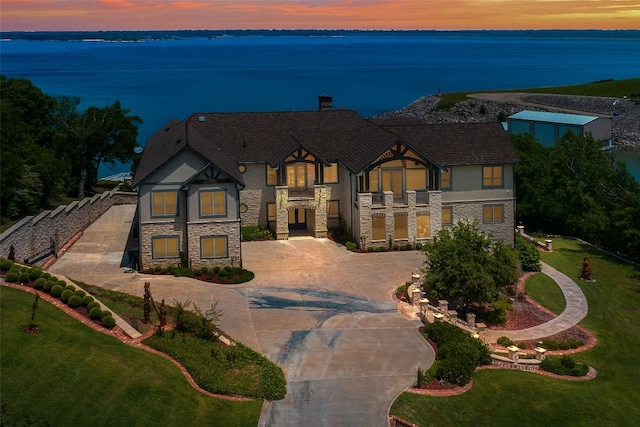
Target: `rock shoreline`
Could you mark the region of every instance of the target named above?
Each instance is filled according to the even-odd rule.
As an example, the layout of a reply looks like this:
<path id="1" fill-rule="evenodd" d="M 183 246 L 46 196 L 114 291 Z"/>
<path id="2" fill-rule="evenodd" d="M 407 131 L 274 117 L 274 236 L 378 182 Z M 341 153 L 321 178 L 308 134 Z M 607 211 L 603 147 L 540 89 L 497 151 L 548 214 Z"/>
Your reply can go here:
<path id="1" fill-rule="evenodd" d="M 471 99 L 457 103 L 451 109 L 443 110 L 436 109 L 442 98 L 432 95 L 420 98 L 402 109 L 383 113 L 373 118 L 417 118 L 424 123 L 472 123 L 497 121 L 499 115 L 506 117 L 524 110 L 549 111 L 553 112 L 571 110 L 578 114 L 605 116 L 612 118 L 612 137 L 614 145 L 625 146 L 640 146 L 640 101 L 625 99 L 582 96 L 539 94 L 521 94 L 519 103 L 513 103 L 514 95 L 504 102 L 485 99 Z"/>

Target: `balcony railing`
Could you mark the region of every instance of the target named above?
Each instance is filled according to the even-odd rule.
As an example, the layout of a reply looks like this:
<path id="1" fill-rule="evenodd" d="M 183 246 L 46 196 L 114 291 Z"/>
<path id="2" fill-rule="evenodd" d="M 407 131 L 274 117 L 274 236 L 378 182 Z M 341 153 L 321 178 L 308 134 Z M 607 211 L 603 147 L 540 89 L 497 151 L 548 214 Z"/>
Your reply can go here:
<path id="1" fill-rule="evenodd" d="M 429 193 L 425 191 L 415 192 L 416 196 L 416 205 L 429 205 Z M 403 191 L 402 197 L 393 197 L 393 205 L 399 205 L 408 206 L 409 202 L 408 193 Z M 385 195 L 382 193 L 372 193 L 372 204 L 380 206 L 380 205 L 385 206 Z"/>

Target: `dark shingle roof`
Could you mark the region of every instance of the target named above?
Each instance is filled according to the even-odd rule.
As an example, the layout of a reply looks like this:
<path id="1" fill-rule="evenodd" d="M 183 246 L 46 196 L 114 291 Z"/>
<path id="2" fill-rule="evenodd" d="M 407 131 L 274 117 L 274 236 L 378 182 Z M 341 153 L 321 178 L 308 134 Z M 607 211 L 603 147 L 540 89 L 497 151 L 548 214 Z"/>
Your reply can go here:
<path id="1" fill-rule="evenodd" d="M 382 121 L 376 121 L 380 126 L 400 136 L 423 154 L 441 166 L 492 164 L 512 164 L 518 162 L 519 158 L 507 133 L 499 122 L 483 123 L 433 124 L 419 124 L 391 119 Z"/>
<path id="2" fill-rule="evenodd" d="M 240 183 L 244 182 L 236 166 L 240 163 L 268 163 L 274 166 L 296 150 L 302 147 L 324 161 L 339 161 L 353 173 L 359 173 L 399 140 L 403 140 L 428 159 L 440 166 L 501 163 L 514 163 L 519 160 L 507 134 L 499 123 L 473 123 L 430 125 L 407 120 L 367 120 L 351 110 L 327 110 L 319 111 L 220 113 L 197 113 L 180 122 L 173 120 L 149 138 L 133 182 L 135 186 L 180 151 L 188 147 L 210 161 Z"/>

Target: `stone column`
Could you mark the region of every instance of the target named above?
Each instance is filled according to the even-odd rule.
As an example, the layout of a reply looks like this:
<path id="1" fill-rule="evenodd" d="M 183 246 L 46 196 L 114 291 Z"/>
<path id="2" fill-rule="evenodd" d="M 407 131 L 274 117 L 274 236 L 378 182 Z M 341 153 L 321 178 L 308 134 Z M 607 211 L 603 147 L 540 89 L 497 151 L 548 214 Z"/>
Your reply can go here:
<path id="1" fill-rule="evenodd" d="M 412 190 L 407 191 L 408 212 L 407 226 L 408 224 L 408 241 L 414 248 L 417 237 L 417 222 L 416 213 L 417 215 L 416 206 L 416 191 Z"/>
<path id="2" fill-rule="evenodd" d="M 434 237 L 442 227 L 442 196 L 441 191 L 429 191 L 429 204 L 430 226 L 430 231 L 431 237 Z"/>
<path id="3" fill-rule="evenodd" d="M 546 241 L 545 239 L 545 247 L 547 251 L 552 252 L 552 241 L 551 239 L 547 239 Z"/>
<path id="4" fill-rule="evenodd" d="M 473 313 L 467 313 L 466 316 L 467 322 L 470 328 L 475 329 L 476 325 L 475 320 L 476 319 L 476 315 Z"/>
<path id="5" fill-rule="evenodd" d="M 315 227 L 314 234 L 316 238 L 326 238 L 328 233 L 327 226 L 327 187 L 324 185 L 315 185 L 314 189 L 315 207 L 316 205 L 315 214 Z"/>
<path id="6" fill-rule="evenodd" d="M 393 192 L 387 190 L 384 194 L 385 218 L 385 236 L 388 241 L 390 237 L 393 244 L 394 236 L 395 224 L 395 220 L 393 208 L 393 202 L 394 198 L 393 196 Z"/>
<path id="7" fill-rule="evenodd" d="M 507 348 L 509 352 L 508 358 L 512 360 L 512 362 L 517 364 L 519 361 L 518 355 L 519 349 L 517 346 L 513 345 Z"/>
<path id="8" fill-rule="evenodd" d="M 443 314 L 448 312 L 448 304 L 449 304 L 447 300 L 439 300 L 438 302 L 440 310 Z"/>
<path id="9" fill-rule="evenodd" d="M 541 347 L 536 347 L 535 350 L 535 358 L 540 361 L 544 360 L 546 356 L 546 349 L 545 349 Z"/>
<path id="10" fill-rule="evenodd" d="M 288 186 L 276 186 L 276 238 L 279 240 L 288 240 Z"/>
<path id="11" fill-rule="evenodd" d="M 421 293 L 420 289 L 414 288 L 412 291 L 411 299 L 412 305 L 417 306 L 419 306 L 421 298 Z"/>
<path id="12" fill-rule="evenodd" d="M 517 228 L 517 230 L 520 235 L 524 235 L 525 234 L 524 231 L 524 226 L 522 225 L 518 225 Z"/>

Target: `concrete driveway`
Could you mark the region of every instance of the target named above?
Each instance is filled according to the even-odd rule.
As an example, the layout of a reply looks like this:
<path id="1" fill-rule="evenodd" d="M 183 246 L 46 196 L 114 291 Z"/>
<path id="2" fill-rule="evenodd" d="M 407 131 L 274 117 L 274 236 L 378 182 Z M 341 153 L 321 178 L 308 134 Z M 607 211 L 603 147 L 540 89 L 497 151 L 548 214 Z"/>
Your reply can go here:
<path id="1" fill-rule="evenodd" d="M 420 322 L 406 319 L 399 314 L 392 291 L 410 278 L 413 268 L 421 267 L 424 257 L 418 252 L 402 252 L 355 254 L 327 239 L 309 239 L 244 243 L 242 248 L 244 267 L 255 273 L 255 279 L 243 285 L 214 285 L 190 279 L 127 274 L 117 248 L 126 249 L 127 228 L 133 216 L 131 207 L 115 206 L 90 227 L 73 247 L 51 268 L 52 272 L 106 288 L 142 296 L 144 282 L 149 280 L 154 298 L 168 302 L 190 300 L 205 309 L 217 300 L 224 313 L 220 327 L 233 338 L 259 351 L 283 368 L 288 382 L 286 399 L 264 404 L 260 426 L 388 426 L 388 410 L 396 396 L 415 381 L 417 367 L 427 368 L 433 362 L 434 352 L 417 331 Z"/>

